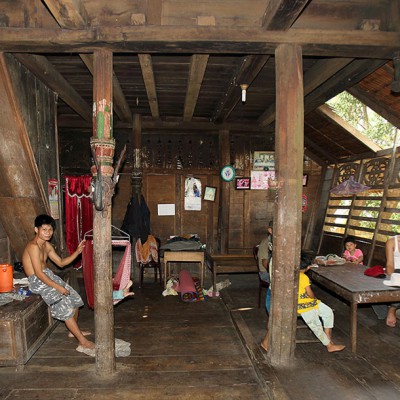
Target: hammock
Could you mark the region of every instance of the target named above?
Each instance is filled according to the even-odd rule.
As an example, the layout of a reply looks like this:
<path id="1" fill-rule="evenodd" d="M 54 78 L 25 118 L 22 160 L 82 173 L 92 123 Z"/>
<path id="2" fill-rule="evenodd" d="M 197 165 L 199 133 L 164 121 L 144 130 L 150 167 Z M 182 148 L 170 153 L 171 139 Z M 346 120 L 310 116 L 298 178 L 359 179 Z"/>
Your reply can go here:
<path id="1" fill-rule="evenodd" d="M 130 280 L 131 272 L 131 244 L 129 238 L 120 237 L 112 239 L 112 245 L 116 247 L 125 246 L 125 250 L 116 273 L 113 279 L 113 290 L 121 290 L 125 288 Z M 93 239 L 86 239 L 86 243 L 82 253 L 82 257 L 83 275 L 87 300 L 89 308 L 94 309 L 94 287 L 93 264 Z M 123 299 L 113 300 L 114 305 L 121 301 Z"/>

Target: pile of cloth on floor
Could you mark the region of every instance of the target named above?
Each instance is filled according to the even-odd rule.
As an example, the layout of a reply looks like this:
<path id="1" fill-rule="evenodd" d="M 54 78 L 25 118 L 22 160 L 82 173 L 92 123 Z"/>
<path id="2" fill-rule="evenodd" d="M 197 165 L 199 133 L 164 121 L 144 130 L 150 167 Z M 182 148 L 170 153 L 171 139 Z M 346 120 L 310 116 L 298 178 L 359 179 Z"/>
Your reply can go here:
<path id="1" fill-rule="evenodd" d="M 191 276 L 190 272 L 186 270 L 182 270 L 179 274 L 179 279 L 172 278 L 167 281 L 166 289 L 162 292 L 163 296 L 174 295 L 179 295 L 183 301 L 188 302 L 203 301 L 207 297 L 219 297 L 220 293 L 219 292 L 224 288 L 228 287 L 231 283 L 228 278 L 225 280 L 216 284 L 216 292 L 214 293 L 212 286 L 207 290 L 200 287 L 200 284 L 198 279 Z"/>
<path id="2" fill-rule="evenodd" d="M 115 356 L 118 357 L 126 357 L 130 356 L 131 352 L 131 344 L 121 339 L 115 338 Z M 91 349 L 83 347 L 84 346 L 79 345 L 76 349 L 77 351 L 85 354 L 92 357 L 95 357 L 95 349 Z"/>

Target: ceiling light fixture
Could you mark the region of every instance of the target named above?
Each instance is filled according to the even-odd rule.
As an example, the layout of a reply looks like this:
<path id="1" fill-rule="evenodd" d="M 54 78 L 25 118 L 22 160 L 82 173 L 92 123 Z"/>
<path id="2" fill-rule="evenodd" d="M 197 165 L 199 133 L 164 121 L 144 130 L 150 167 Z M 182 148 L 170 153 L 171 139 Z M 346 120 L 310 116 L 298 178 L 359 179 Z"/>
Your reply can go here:
<path id="1" fill-rule="evenodd" d="M 241 100 L 243 104 L 246 102 L 246 94 L 248 87 L 248 85 L 246 84 L 242 84 L 240 85 L 242 93 L 241 96 Z"/>

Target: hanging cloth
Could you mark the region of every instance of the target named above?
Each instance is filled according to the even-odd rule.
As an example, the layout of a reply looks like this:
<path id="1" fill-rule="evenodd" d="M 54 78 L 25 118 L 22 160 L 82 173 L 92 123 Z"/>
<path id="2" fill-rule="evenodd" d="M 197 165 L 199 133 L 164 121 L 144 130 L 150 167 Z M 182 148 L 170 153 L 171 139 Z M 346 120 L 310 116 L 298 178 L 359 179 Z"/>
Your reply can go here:
<path id="1" fill-rule="evenodd" d="M 147 239 L 143 245 L 140 238 L 136 241 L 135 248 L 136 259 L 138 263 L 146 264 L 151 261 L 158 262 L 158 249 L 157 242 L 154 236 L 148 235 Z"/>
<path id="2" fill-rule="evenodd" d="M 342 183 L 335 187 L 330 190 L 331 193 L 341 196 L 351 196 L 351 195 L 360 193 L 365 191 L 371 189 L 371 188 L 360 183 L 355 181 L 353 176 L 349 176 L 351 177 L 347 180 L 343 181 Z"/>
<path id="3" fill-rule="evenodd" d="M 113 279 L 113 290 L 121 290 L 126 287 L 130 279 L 131 273 L 131 244 L 129 239 L 112 239 L 112 245 L 120 247 L 125 245 L 125 250 L 114 278 Z M 94 286 L 93 263 L 93 240 L 89 239 L 86 239 L 86 243 L 82 253 L 82 259 L 84 283 L 85 287 L 87 301 L 89 308 L 94 309 Z M 113 300 L 114 305 L 123 299 Z"/>
<path id="4" fill-rule="evenodd" d="M 84 239 L 84 233 L 92 229 L 93 227 L 93 207 L 91 199 L 91 175 L 73 176 L 65 176 L 65 217 L 66 243 L 68 251 L 71 255 L 75 251 L 78 245 Z M 75 268 L 81 267 L 81 261 L 79 260 L 73 264 Z"/>
<path id="5" fill-rule="evenodd" d="M 142 243 L 145 243 L 150 232 L 150 211 L 142 194 L 139 200 L 139 195 L 134 194 L 131 199 L 128 205 L 121 229 L 129 234 L 131 238 L 135 238 L 136 240 L 140 238 Z"/>

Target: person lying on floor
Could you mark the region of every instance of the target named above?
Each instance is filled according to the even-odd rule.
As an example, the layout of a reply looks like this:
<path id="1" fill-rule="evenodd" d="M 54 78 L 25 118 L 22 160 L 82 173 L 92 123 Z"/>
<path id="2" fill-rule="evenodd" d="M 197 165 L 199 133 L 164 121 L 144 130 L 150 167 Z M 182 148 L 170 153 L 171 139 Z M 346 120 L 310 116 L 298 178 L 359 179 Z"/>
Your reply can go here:
<path id="1" fill-rule="evenodd" d="M 298 302 L 297 311 L 308 326 L 322 343 L 327 348 L 328 352 L 336 352 L 341 351 L 346 347 L 343 345 L 334 344 L 331 337 L 334 320 L 333 312 L 331 308 L 316 298 L 311 288 L 310 280 L 305 273 L 311 266 L 307 256 L 301 256 L 299 277 Z M 268 331 L 260 345 L 264 350 L 268 351 Z M 320 319 L 320 318 L 323 320 L 323 326 Z"/>
<path id="2" fill-rule="evenodd" d="M 50 308 L 52 318 L 65 322 L 66 326 L 70 332 L 78 341 L 80 346 L 87 349 L 95 349 L 95 344 L 86 338 L 90 333 L 81 330 L 77 322 L 79 308 L 84 304 L 79 294 L 69 285 L 47 267 L 48 258 L 52 261 L 60 268 L 64 268 L 73 262 L 83 250 L 84 245 L 84 241 L 80 243 L 75 251 L 69 256 L 65 258 L 61 258 L 56 252 L 53 246 L 50 242 L 55 228 L 55 221 L 51 216 L 43 214 L 36 217 L 34 224 L 35 237 L 29 241 L 24 250 L 22 258 L 23 268 L 29 283 L 29 289 L 32 293 L 39 294 Z"/>

